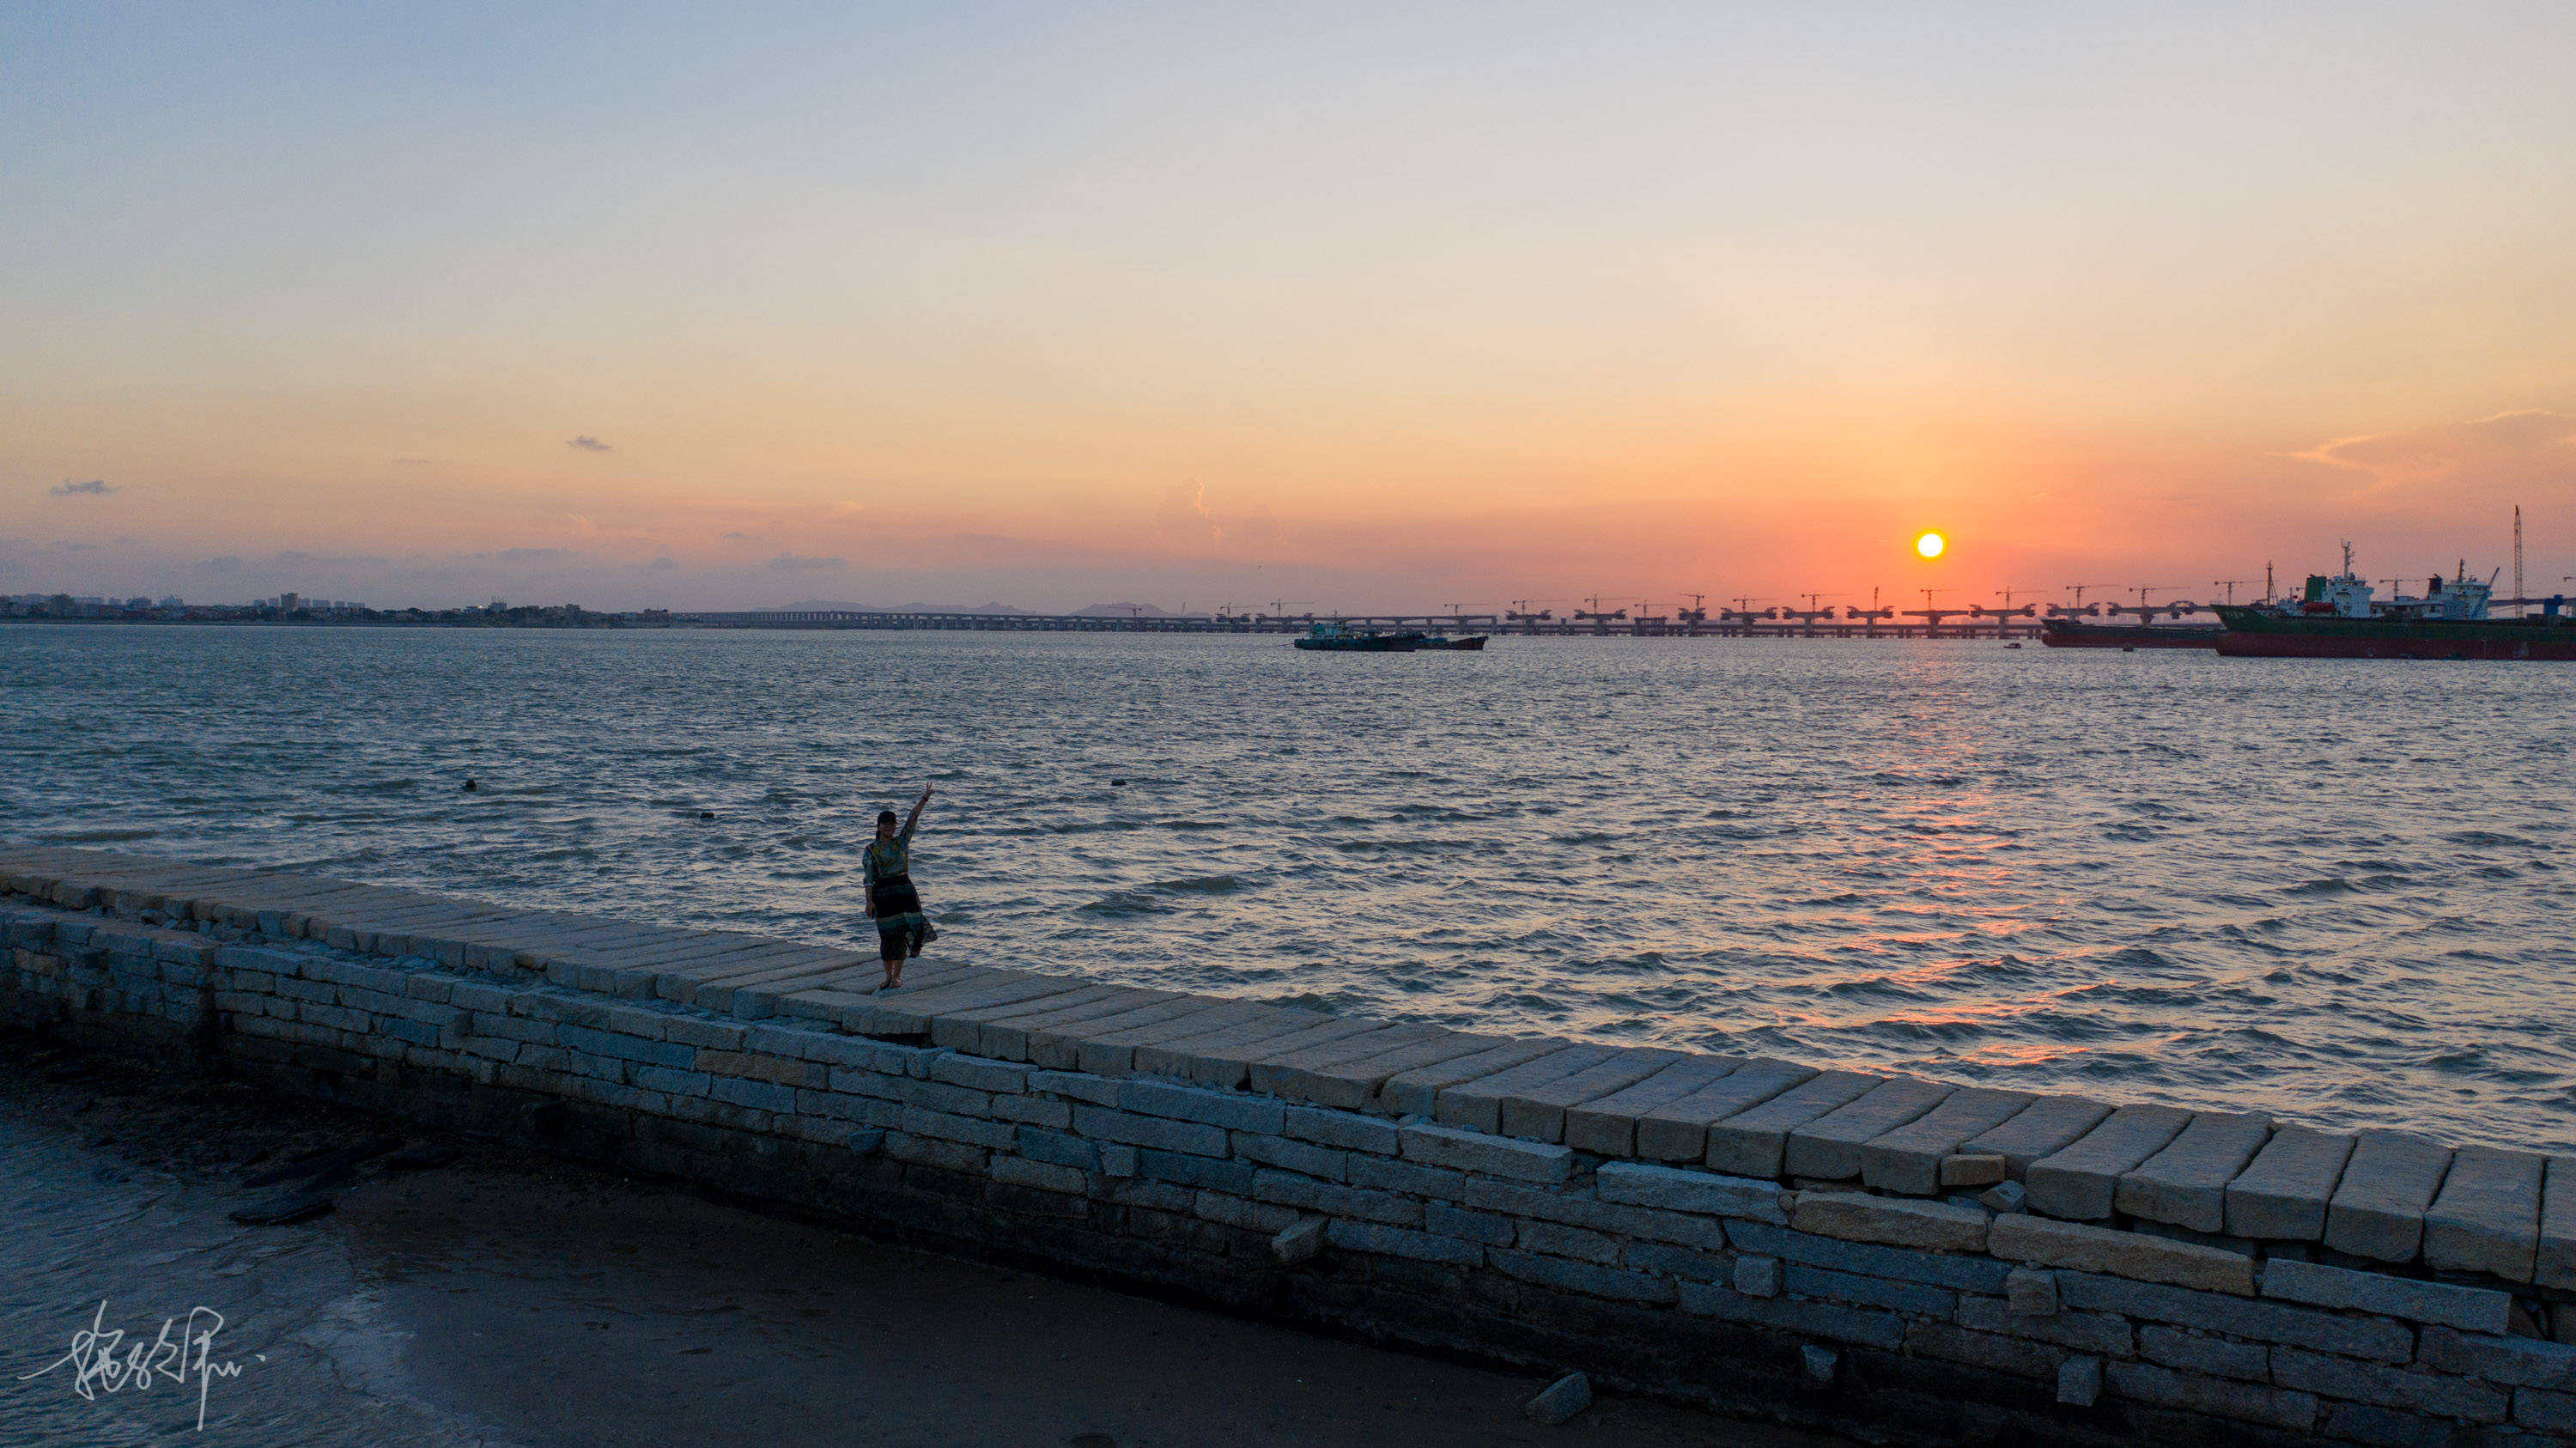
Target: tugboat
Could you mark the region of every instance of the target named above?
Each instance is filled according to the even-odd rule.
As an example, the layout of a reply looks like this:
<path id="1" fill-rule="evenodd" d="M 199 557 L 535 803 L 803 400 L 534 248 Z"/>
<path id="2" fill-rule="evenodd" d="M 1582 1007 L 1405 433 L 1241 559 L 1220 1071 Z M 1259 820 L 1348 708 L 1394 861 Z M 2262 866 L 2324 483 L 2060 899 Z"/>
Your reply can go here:
<path id="1" fill-rule="evenodd" d="M 2576 619 L 2569 616 L 2563 596 L 2543 600 L 2541 615 L 2514 619 L 2489 618 L 2493 580 L 2470 579 L 2463 563 L 2453 578 L 2430 577 L 2424 596 L 2375 600 L 2373 586 L 2353 573 L 2351 545 L 2345 544 L 2343 572 L 2333 577 L 2310 575 L 2299 598 L 2260 605 L 2218 607 L 2225 631 L 2215 647 L 2224 656 L 2524 660 L 2576 660 Z"/>

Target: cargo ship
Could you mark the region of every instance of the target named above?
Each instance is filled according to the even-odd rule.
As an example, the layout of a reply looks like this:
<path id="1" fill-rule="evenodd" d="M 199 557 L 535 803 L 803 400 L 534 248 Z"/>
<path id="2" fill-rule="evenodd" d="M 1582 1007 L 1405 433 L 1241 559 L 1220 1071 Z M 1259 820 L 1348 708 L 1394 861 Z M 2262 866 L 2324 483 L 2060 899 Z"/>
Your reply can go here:
<path id="1" fill-rule="evenodd" d="M 2221 625 L 2088 624 L 2065 618 L 2052 617 L 2042 622 L 2042 642 L 2051 647 L 2104 648 L 2213 648 L 2225 630 Z"/>
<path id="2" fill-rule="evenodd" d="M 1484 635 L 1466 635 L 1454 638 L 1417 632 L 1379 632 L 1348 628 L 1338 621 L 1317 622 L 1308 634 L 1292 640 L 1299 650 L 1350 652 L 1411 652 L 1422 650 L 1481 651 L 1487 641 Z"/>
<path id="3" fill-rule="evenodd" d="M 2462 567 L 2454 578 L 2430 577 L 2423 597 L 2374 598 L 2373 585 L 2353 574 L 2350 545 L 2346 545 L 2343 573 L 2333 577 L 2310 575 L 2299 599 L 2248 606 L 2217 606 L 2224 630 L 2215 647 L 2220 654 L 2235 657 L 2384 658 L 2463 660 L 2576 660 L 2576 618 L 2570 618 L 2563 596 L 2542 600 L 2539 615 L 2498 619 L 2489 615 L 2493 581 L 2470 578 Z"/>

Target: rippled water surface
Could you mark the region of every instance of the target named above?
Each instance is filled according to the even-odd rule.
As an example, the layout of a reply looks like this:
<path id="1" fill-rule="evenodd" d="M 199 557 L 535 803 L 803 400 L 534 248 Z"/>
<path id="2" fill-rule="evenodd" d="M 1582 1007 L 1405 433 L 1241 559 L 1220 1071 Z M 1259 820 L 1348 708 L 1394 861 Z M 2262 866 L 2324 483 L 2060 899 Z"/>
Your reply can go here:
<path id="1" fill-rule="evenodd" d="M 1482 655 L 1303 655 L 1277 638 L 151 628 L 0 626 L 0 836 L 331 872 L 515 901 L 857 942 L 857 849 L 875 809 L 937 784 L 915 868 L 951 956 L 1489 1029 L 1760 1051 L 1968 1080 L 2274 1109 L 2310 1121 L 2414 1125 L 2462 1138 L 2576 1145 L 2576 892 L 2567 860 L 2570 668 L 2506 664 L 2227 660 L 2189 651 L 2068 653 L 1966 642 L 1503 639 Z"/>

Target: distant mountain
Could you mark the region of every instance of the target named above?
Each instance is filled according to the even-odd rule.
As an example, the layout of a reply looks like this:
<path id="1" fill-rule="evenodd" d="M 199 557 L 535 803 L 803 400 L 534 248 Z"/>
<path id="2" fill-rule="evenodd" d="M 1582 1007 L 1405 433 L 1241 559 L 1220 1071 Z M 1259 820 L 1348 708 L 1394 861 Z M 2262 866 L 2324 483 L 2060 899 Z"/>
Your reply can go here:
<path id="1" fill-rule="evenodd" d="M 1093 604 L 1073 611 L 1075 616 L 1154 617 L 1206 617 L 1204 613 L 1192 614 L 1175 614 L 1154 605 L 1121 602 Z"/>
<path id="2" fill-rule="evenodd" d="M 891 606 L 845 601 L 805 600 L 775 606 L 780 611 L 822 611 L 1024 615 L 1029 611 L 993 602 L 975 606 L 914 602 Z"/>

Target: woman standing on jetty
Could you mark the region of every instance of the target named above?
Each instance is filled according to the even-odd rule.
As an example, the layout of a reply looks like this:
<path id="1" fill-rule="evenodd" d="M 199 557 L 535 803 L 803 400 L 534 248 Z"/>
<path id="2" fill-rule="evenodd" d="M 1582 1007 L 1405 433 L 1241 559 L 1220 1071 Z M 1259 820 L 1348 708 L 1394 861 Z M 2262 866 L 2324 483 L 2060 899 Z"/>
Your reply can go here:
<path id="1" fill-rule="evenodd" d="M 883 988 L 898 987 L 904 961 L 919 954 L 934 933 L 922 913 L 919 898 L 909 876 L 909 846 L 923 810 L 935 791 L 927 784 L 898 831 L 896 814 L 890 809 L 878 812 L 875 837 L 863 851 L 863 877 L 867 912 L 877 923 L 885 972 Z"/>

